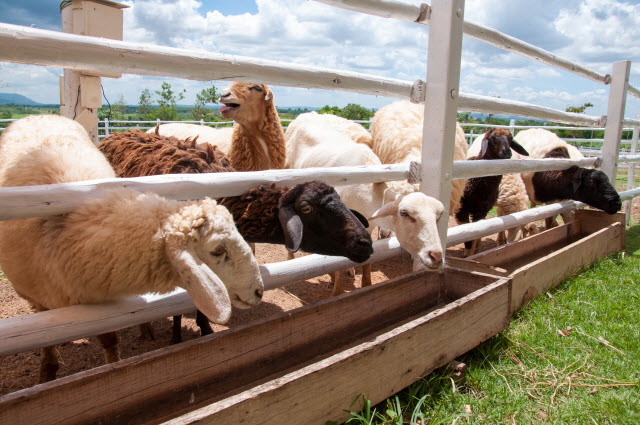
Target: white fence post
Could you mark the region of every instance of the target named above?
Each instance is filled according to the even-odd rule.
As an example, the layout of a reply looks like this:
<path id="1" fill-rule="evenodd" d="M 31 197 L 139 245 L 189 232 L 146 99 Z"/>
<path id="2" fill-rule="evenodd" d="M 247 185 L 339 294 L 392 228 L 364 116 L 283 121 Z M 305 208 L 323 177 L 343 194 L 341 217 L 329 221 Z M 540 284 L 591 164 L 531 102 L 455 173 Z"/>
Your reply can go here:
<path id="1" fill-rule="evenodd" d="M 104 133 L 105 137 L 110 135 L 109 125 L 109 121 L 108 118 L 104 118 Z"/>
<path id="2" fill-rule="evenodd" d="M 602 153 L 602 169 L 614 186 L 615 184 L 618 158 L 622 133 L 624 115 L 628 85 L 631 61 L 620 61 L 613 64 L 612 77 L 610 89 L 604 138 Z"/>
<path id="3" fill-rule="evenodd" d="M 204 120 L 202 119 L 200 119 L 200 123 L 198 124 L 203 125 L 204 125 Z"/>
<path id="4" fill-rule="evenodd" d="M 464 0 L 433 0 L 428 45 L 427 72 L 427 88 L 426 92 L 420 191 L 441 200 L 446 207 L 438 226 L 443 248 L 446 247 L 449 207 L 454 153 L 461 59 L 463 28 Z"/>
<path id="5" fill-rule="evenodd" d="M 509 130 L 513 137 L 514 135 L 515 137 L 515 119 L 511 119 L 510 122 L 509 126 Z"/>
<path id="6" fill-rule="evenodd" d="M 627 190 L 632 190 L 635 186 L 635 171 L 636 163 L 632 162 L 628 164 Z M 640 130 L 637 126 L 633 130 L 631 146 L 630 155 L 635 155 L 636 153 L 638 141 Z M 630 225 L 630 218 L 633 198 L 625 203 L 626 225 Z"/>

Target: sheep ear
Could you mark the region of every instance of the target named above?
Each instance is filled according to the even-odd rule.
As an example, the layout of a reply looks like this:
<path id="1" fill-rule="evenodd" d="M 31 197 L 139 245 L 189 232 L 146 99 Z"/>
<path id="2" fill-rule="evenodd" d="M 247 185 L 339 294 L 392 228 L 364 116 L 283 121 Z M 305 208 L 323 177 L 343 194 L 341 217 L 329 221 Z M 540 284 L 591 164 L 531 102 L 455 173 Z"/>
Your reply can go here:
<path id="1" fill-rule="evenodd" d="M 488 138 L 485 137 L 482 141 L 481 146 L 481 150 L 480 157 L 484 157 L 488 148 Z"/>
<path id="2" fill-rule="evenodd" d="M 285 240 L 285 246 L 289 252 L 296 252 L 299 248 L 302 240 L 303 230 L 303 225 L 301 219 L 292 206 L 281 206 L 279 213 L 279 220 L 284 232 Z"/>
<path id="3" fill-rule="evenodd" d="M 513 140 L 512 140 L 510 144 L 511 149 L 520 154 L 525 156 L 529 156 L 529 154 L 523 146 L 522 146 L 517 142 Z"/>
<path id="4" fill-rule="evenodd" d="M 182 280 L 181 286 L 185 289 L 196 306 L 203 313 L 213 322 L 222 324 L 228 321 L 231 315 L 231 302 L 226 288 L 218 276 L 204 263 L 199 259 L 193 250 L 182 248 L 169 248 L 167 252 L 170 261 Z"/>
<path id="5" fill-rule="evenodd" d="M 355 216 L 364 226 L 366 228 L 370 227 L 369 226 L 369 223 L 365 217 L 362 214 L 355 210 L 351 209 L 350 210 Z"/>
<path id="6" fill-rule="evenodd" d="M 373 220 L 379 218 L 394 215 L 397 208 L 397 204 L 394 202 L 389 202 L 384 205 L 376 211 L 375 211 L 371 217 L 369 217 L 369 220 Z"/>
<path id="7" fill-rule="evenodd" d="M 263 87 L 265 90 L 265 100 L 268 101 L 272 99 L 273 95 L 271 90 L 267 88 L 263 85 Z"/>

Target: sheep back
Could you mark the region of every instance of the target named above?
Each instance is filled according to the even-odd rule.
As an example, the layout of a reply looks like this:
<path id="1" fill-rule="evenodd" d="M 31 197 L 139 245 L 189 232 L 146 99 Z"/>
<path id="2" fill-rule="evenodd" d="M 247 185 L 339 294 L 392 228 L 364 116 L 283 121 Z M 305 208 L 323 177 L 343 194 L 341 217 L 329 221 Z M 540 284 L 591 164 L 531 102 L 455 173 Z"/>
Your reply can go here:
<path id="1" fill-rule="evenodd" d="M 147 130 L 147 133 L 157 134 L 167 137 L 171 136 L 181 140 L 190 139 L 195 140 L 196 136 L 198 144 L 209 144 L 218 148 L 219 150 L 228 155 L 230 152 L 233 134 L 233 127 L 229 127 L 213 128 L 209 126 L 183 123 L 168 123 L 164 124 L 160 124 L 153 128 Z"/>
<path id="2" fill-rule="evenodd" d="M 196 139 L 181 140 L 174 137 L 167 137 L 149 133 L 144 133 L 138 130 L 122 133 L 114 133 L 102 140 L 98 147 L 113 166 L 118 177 L 136 177 L 166 174 L 201 173 L 228 172 L 235 171 L 231 166 L 229 159 L 219 150 L 214 146 L 207 144 L 198 144 Z"/>

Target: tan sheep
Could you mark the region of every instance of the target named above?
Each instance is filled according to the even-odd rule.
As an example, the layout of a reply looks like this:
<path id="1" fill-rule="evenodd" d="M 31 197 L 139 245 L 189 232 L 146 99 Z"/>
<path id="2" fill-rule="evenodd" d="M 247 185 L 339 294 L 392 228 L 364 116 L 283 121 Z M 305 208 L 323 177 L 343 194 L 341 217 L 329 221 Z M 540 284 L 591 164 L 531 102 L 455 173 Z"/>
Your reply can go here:
<path id="1" fill-rule="evenodd" d="M 107 190 L 102 196 L 90 199 L 69 213 L 53 216 L 0 221 L 0 265 L 18 294 L 27 300 L 39 311 L 77 304 L 91 304 L 150 292 L 167 293 L 179 286 L 185 288 L 197 307 L 214 322 L 223 323 L 229 319 L 232 305 L 247 308 L 260 302 L 264 288 L 257 263 L 247 244 L 238 232 L 229 211 L 210 199 L 188 202 L 171 201 L 154 194 L 145 194 L 126 188 Z M 82 126 L 70 119 L 52 115 L 42 115 L 23 118 L 11 124 L 0 137 L 0 186 L 7 187 L 53 184 L 115 177 L 113 169 L 90 139 Z M 54 379 L 59 366 L 54 347 L 45 347 L 43 353 L 40 374 L 41 381 Z M 114 331 L 98 336 L 104 349 L 107 362 L 119 361 L 118 339 Z"/>
<path id="2" fill-rule="evenodd" d="M 200 125 L 184 123 L 163 123 L 146 131 L 147 133 L 160 135 L 167 137 L 171 136 L 182 140 L 193 139 L 197 136 L 196 142 L 200 144 L 206 143 L 215 146 L 228 156 L 230 152 L 233 134 L 233 127 L 229 127 L 213 128 L 206 125 Z"/>
<path id="3" fill-rule="evenodd" d="M 375 153 L 383 163 L 388 164 L 392 163 L 421 162 L 424 113 L 424 105 L 414 104 L 408 101 L 397 101 L 379 109 L 373 117 L 371 126 L 372 148 Z M 459 202 L 462 196 L 466 181 L 465 179 L 457 179 L 452 181 L 449 209 L 449 215 L 453 215 L 459 208 Z M 467 145 L 462 127 L 456 123 L 454 161 L 466 160 Z M 398 186 L 390 185 L 395 191 Z"/>

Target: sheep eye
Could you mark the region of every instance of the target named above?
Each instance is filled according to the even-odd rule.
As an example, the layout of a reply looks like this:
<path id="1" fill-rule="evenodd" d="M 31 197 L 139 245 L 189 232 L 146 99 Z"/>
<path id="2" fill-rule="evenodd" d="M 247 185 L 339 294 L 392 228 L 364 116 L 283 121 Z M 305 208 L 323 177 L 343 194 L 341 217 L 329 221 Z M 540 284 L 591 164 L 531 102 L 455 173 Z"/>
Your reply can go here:
<path id="1" fill-rule="evenodd" d="M 409 217 L 409 215 L 407 211 L 405 210 L 400 210 L 399 212 L 400 216 L 405 217 Z"/>
<path id="2" fill-rule="evenodd" d="M 254 90 L 258 92 L 263 92 L 262 87 L 258 86 L 251 86 L 249 90 Z"/>
<path id="3" fill-rule="evenodd" d="M 305 214 L 308 214 L 312 212 L 312 207 L 308 205 L 304 205 L 306 206 L 301 207 L 301 212 Z"/>
<path id="4" fill-rule="evenodd" d="M 220 245 L 216 247 L 215 250 L 211 251 L 210 252 L 211 255 L 217 257 L 227 253 L 227 252 L 224 246 L 222 245 Z"/>

